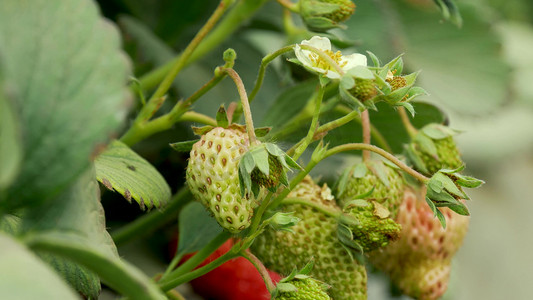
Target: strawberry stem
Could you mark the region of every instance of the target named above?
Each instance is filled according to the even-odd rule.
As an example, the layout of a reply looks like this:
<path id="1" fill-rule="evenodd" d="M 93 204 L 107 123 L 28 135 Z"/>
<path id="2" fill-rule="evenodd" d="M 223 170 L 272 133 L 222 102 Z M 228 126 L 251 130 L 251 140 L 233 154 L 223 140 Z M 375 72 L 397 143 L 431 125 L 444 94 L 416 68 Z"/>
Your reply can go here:
<path id="1" fill-rule="evenodd" d="M 281 204 L 285 205 L 296 204 L 309 206 L 325 214 L 334 218 L 340 217 L 339 216 L 339 211 L 332 209 L 318 203 L 313 202 L 302 198 L 286 198 L 281 201 Z"/>
<path id="2" fill-rule="evenodd" d="M 226 73 L 234 82 L 238 90 L 238 91 L 243 109 L 244 114 L 246 123 L 246 127 L 249 138 L 250 145 L 253 146 L 258 144 L 258 142 L 255 134 L 251 111 L 248 99 L 244 85 L 241 78 L 236 71 L 230 68 L 225 68 L 221 70 Z"/>
<path id="3" fill-rule="evenodd" d="M 363 137 L 363 143 L 366 144 L 370 145 L 371 143 L 371 134 L 370 119 L 368 110 L 366 110 L 361 113 L 361 121 Z M 367 162 L 370 161 L 371 157 L 370 155 L 370 151 L 366 150 L 363 150 L 363 161 Z"/>
<path id="4" fill-rule="evenodd" d="M 256 269 L 257 269 L 261 276 L 269 293 L 272 294 L 275 288 L 275 286 L 268 272 L 268 271 L 261 261 L 247 249 L 244 250 L 239 253 L 243 257 L 253 264 Z"/>
<path id="5" fill-rule="evenodd" d="M 318 120 L 320 115 L 320 111 L 325 90 L 325 87 L 319 84 L 317 96 L 315 98 L 315 104 L 313 116 L 311 124 L 306 137 L 302 141 L 297 147 L 294 151 L 294 155 L 291 157 L 296 161 L 300 157 L 307 148 L 314 140 L 315 133 L 318 127 Z M 293 149 L 289 150 L 290 151 Z"/>
<path id="6" fill-rule="evenodd" d="M 421 174 L 408 166 L 403 162 L 397 158 L 392 154 L 376 146 L 362 143 L 351 143 L 338 146 L 330 149 L 326 152 L 322 158 L 323 159 L 328 157 L 345 151 L 358 150 L 367 150 L 378 154 L 382 156 L 390 161 L 410 175 L 414 177 L 423 183 L 429 182 L 429 178 Z"/>
<path id="7" fill-rule="evenodd" d="M 188 260 L 176 269 L 169 273 L 165 272 L 165 273 L 161 278 L 159 282 L 160 286 L 163 284 L 169 284 L 174 281 L 189 273 L 196 267 L 206 259 L 210 255 L 230 238 L 231 234 L 227 231 L 223 231 L 213 239 L 204 247 Z M 197 276 L 204 275 L 202 274 Z M 173 287 L 168 288 L 172 289 Z"/>
<path id="8" fill-rule="evenodd" d="M 403 124 L 407 132 L 411 138 L 414 138 L 418 132 L 418 130 L 414 127 L 410 121 L 409 117 L 404 107 L 398 107 L 398 110 L 397 110 Z"/>

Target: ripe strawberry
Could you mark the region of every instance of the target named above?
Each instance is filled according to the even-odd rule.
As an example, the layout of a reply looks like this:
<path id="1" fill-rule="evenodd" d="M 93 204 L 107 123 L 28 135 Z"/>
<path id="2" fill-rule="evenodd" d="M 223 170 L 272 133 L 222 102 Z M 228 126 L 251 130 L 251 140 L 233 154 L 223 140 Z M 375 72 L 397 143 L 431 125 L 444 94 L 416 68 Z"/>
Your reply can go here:
<path id="1" fill-rule="evenodd" d="M 421 190 L 418 194 L 408 188 L 404 194 L 404 200 L 399 210 L 397 222 L 403 226 L 400 239 L 377 251 L 370 253 L 370 260 L 376 267 L 389 275 L 391 279 L 405 294 L 418 299 L 438 299 L 446 290 L 449 278 L 452 258 L 461 245 L 468 228 L 469 217 L 459 215 L 446 208 L 441 208 L 446 220 L 447 226 L 444 230 L 424 199 L 425 191 Z"/>
<path id="2" fill-rule="evenodd" d="M 241 197 L 241 189 L 239 183 L 239 164 L 241 156 L 249 149 L 248 137 L 240 127 L 231 127 L 227 128 L 217 127 L 202 135 L 201 139 L 193 145 L 190 156 L 186 173 L 187 183 L 194 197 L 213 213 L 214 217 L 221 226 L 232 233 L 238 233 L 249 226 L 253 213 L 253 208 L 257 206 L 262 196 L 261 192 L 257 197 L 249 193 Z"/>
<path id="3" fill-rule="evenodd" d="M 314 267 L 310 274 L 317 279 L 333 286 L 329 292 L 335 300 L 351 299 L 366 299 L 366 283 L 367 277 L 365 268 L 352 259 L 350 255 L 337 238 L 337 217 L 333 216 L 341 213 L 340 209 L 336 204 L 329 188 L 325 185 L 321 187 L 314 183 L 310 177 L 306 177 L 303 181 L 294 188 L 287 198 L 299 198 L 321 206 L 325 209 L 335 213 L 327 214 L 306 204 L 293 204 L 281 205 L 284 212 L 294 212 L 294 216 L 302 219 L 292 228 L 293 232 L 279 231 L 268 229 L 256 239 L 252 246 L 252 250 L 268 268 L 283 274 L 289 274 L 295 267 L 300 268 L 305 265 L 312 259 L 314 260 Z"/>
<path id="4" fill-rule="evenodd" d="M 368 200 L 373 200 L 384 206 L 390 213 L 392 218 L 395 218 L 402 199 L 404 182 L 402 177 L 398 171 L 380 161 L 371 161 L 369 162 L 362 162 L 353 166 L 345 171 L 337 183 L 337 197 L 341 206 L 354 199 L 358 199 L 362 198 Z"/>
<path id="5" fill-rule="evenodd" d="M 437 124 L 428 124 L 420 130 L 406 149 L 407 158 L 413 163 L 415 169 L 429 176 L 434 174 L 441 169 L 457 169 L 463 165 L 460 155 L 453 138 L 456 133 L 455 131 L 445 126 Z"/>
<path id="6" fill-rule="evenodd" d="M 260 274 L 252 264 L 242 256 L 225 263 L 208 273 L 191 281 L 191 284 L 195 292 L 207 299 L 218 300 L 265 300 L 270 299 L 270 295 Z M 202 266 L 214 260 L 222 255 L 232 247 L 232 242 L 228 241 L 218 249 L 199 266 Z M 270 276 L 274 282 L 278 282 L 282 278 L 276 273 L 269 271 Z"/>

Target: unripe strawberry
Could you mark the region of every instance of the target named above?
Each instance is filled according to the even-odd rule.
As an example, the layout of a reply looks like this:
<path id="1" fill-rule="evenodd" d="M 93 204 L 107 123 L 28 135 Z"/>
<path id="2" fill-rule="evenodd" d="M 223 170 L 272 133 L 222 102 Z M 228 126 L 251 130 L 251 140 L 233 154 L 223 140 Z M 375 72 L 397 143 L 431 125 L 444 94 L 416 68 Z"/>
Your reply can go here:
<path id="1" fill-rule="evenodd" d="M 460 154 L 454 141 L 452 136 L 442 139 L 434 140 L 437 152 L 436 157 L 423 150 L 418 146 L 418 152 L 422 160 L 425 164 L 429 174 L 433 174 L 441 169 L 455 169 L 460 167 L 463 163 L 461 159 Z"/>
<path id="2" fill-rule="evenodd" d="M 321 187 L 314 183 L 310 177 L 306 177 L 302 182 L 295 187 L 287 197 L 303 199 L 320 206 L 333 213 L 329 214 L 305 204 L 293 204 L 281 205 L 284 212 L 294 212 L 293 215 L 301 219 L 298 223 L 291 228 L 293 232 L 279 231 L 268 229 L 257 238 L 252 246 L 252 250 L 268 268 L 283 274 L 289 274 L 295 267 L 300 268 L 313 259 L 315 264 L 310 275 L 319 280 L 331 285 L 330 295 L 337 300 L 343 300 L 366 299 L 366 282 L 367 278 L 364 266 L 354 261 L 337 238 L 337 217 L 341 212 L 334 199 L 329 188 L 325 185 Z"/>
<path id="3" fill-rule="evenodd" d="M 232 233 L 238 233 L 249 226 L 253 215 L 253 208 L 257 206 L 263 194 L 261 192 L 256 199 L 251 192 L 241 197 L 238 169 L 240 158 L 248 149 L 249 145 L 247 136 L 244 131 L 236 127 L 226 129 L 219 126 L 202 135 L 199 141 L 194 144 L 191 151 L 186 173 L 187 183 L 194 197 L 213 213 L 214 217 L 221 226 Z"/>
<path id="4" fill-rule="evenodd" d="M 406 148 L 406 153 L 407 157 L 412 163 L 415 169 L 426 175 L 431 176 L 441 169 L 457 169 L 463 165 L 460 155 L 453 138 L 455 131 L 445 126 L 437 124 L 428 124 L 418 132 L 411 143 Z"/>
<path id="5" fill-rule="evenodd" d="M 369 201 L 358 199 L 349 202 L 343 209 L 344 213 L 339 222 L 350 230 L 350 239 L 356 242 L 362 249 L 366 253 L 385 246 L 391 241 L 398 239 L 402 227 L 390 218 L 390 212 L 378 203 L 374 201 Z"/>
<path id="6" fill-rule="evenodd" d="M 370 260 L 376 267 L 389 275 L 391 279 L 405 294 L 418 299 L 437 299 L 445 292 L 448 283 L 452 258 L 461 245 L 468 228 L 469 217 L 459 215 L 446 208 L 440 208 L 446 219 L 447 229 L 443 229 L 440 223 L 424 200 L 425 190 L 416 193 L 408 188 L 404 194 L 404 200 L 401 206 L 396 221 L 403 226 L 400 239 L 379 250 L 372 252 L 369 256 Z"/>
<path id="7" fill-rule="evenodd" d="M 313 31 L 322 32 L 335 27 L 340 27 L 340 23 L 347 21 L 354 12 L 355 10 L 355 4 L 350 0 L 299 0 L 299 6 L 300 14 L 304 22 L 309 29 Z"/>
<path id="8" fill-rule="evenodd" d="M 356 98 L 362 102 L 368 101 L 376 96 L 377 96 L 378 92 L 377 88 L 376 88 L 374 80 L 369 79 L 355 78 L 355 84 L 353 88 L 348 91 Z"/>
<path id="9" fill-rule="evenodd" d="M 300 276 L 291 280 L 283 283 L 292 285 L 293 289 L 289 289 L 289 291 L 280 291 L 278 295 L 273 299 L 278 300 L 331 300 L 331 297 L 327 293 L 324 288 L 324 284 L 310 277 L 306 276 Z"/>
<path id="10" fill-rule="evenodd" d="M 400 173 L 395 169 L 379 161 L 372 161 L 368 162 L 362 162 L 353 166 L 345 171 L 337 184 L 337 197 L 342 208 L 348 202 L 354 199 L 361 198 L 375 201 L 384 206 L 390 213 L 394 220 L 401 202 L 404 188 L 404 182 Z"/>

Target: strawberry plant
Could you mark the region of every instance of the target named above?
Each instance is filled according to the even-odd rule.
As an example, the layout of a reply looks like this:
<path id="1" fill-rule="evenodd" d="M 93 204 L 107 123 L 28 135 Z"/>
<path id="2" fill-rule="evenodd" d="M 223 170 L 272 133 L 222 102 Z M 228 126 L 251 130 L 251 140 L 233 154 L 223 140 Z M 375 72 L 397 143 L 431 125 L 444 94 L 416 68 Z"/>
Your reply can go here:
<path id="1" fill-rule="evenodd" d="M 373 299 L 366 286 L 372 270 L 382 270 L 402 294 L 418 299 L 438 299 L 447 291 L 452 259 L 465 238 L 470 216 L 466 189 L 476 188 L 484 182 L 469 175 L 454 137 L 461 132 L 448 123 L 447 110 L 475 111 L 475 104 L 455 104 L 455 87 L 475 89 L 494 78 L 481 73 L 469 83 L 450 75 L 450 90 L 444 89 L 421 70 L 435 63 L 431 50 L 408 34 L 395 35 L 384 44 L 382 26 L 420 30 L 419 18 L 445 22 L 434 30 L 460 31 L 463 20 L 455 1 L 376 1 L 371 4 L 348 0 L 286 0 L 154 1 L 153 6 L 129 0 L 98 1 L 46 0 L 14 1 L 0 1 L 0 270 L 0 299 L 94 299 L 117 295 L 134 299 L 186 299 L 182 287 L 191 283 L 199 294 L 216 299 Z M 123 257 L 129 243 L 149 244 L 149 255 L 158 257 L 157 263 L 145 258 L 141 264 Z M 160 251 L 170 239 L 178 240 L 169 258 Z M 497 48 L 490 36 L 483 36 L 487 48 Z M 490 102 L 492 94 L 482 91 L 480 97 Z M 436 88 L 437 100 L 429 97 Z"/>

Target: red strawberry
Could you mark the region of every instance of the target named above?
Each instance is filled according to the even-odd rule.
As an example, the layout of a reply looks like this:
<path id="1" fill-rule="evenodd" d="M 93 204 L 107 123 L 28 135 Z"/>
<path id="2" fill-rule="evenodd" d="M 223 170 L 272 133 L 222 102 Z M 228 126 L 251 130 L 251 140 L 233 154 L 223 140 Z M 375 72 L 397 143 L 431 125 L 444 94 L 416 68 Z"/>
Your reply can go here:
<path id="1" fill-rule="evenodd" d="M 265 300 L 270 299 L 270 295 L 265 286 L 264 282 L 256 269 L 249 261 L 242 257 L 238 257 L 225 263 L 212 271 L 190 282 L 195 292 L 207 299 L 214 300 Z M 229 250 L 232 246 L 232 241 L 228 241 L 218 249 L 199 266 L 202 266 L 214 260 Z M 282 278 L 276 273 L 269 271 L 270 276 L 274 282 L 278 282 Z"/>

